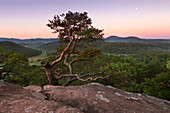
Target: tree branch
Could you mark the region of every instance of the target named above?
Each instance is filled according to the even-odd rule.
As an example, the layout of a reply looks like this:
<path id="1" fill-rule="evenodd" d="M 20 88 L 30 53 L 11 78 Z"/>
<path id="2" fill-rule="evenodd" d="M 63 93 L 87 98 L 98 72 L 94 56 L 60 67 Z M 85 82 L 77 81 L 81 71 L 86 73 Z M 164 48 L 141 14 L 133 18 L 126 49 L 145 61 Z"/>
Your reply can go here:
<path id="1" fill-rule="evenodd" d="M 72 64 L 77 61 L 77 59 L 82 55 L 79 55 L 71 61 L 70 64 Z"/>
<path id="2" fill-rule="evenodd" d="M 63 74 L 61 75 L 56 79 L 60 79 L 64 77 L 75 77 L 79 74 Z M 80 78 L 87 77 L 88 76 L 92 76 L 99 75 L 103 74 L 102 70 L 101 72 L 93 74 L 91 74 L 81 75 Z"/>
<path id="3" fill-rule="evenodd" d="M 62 60 L 64 55 L 65 55 L 65 52 L 69 49 L 73 42 L 74 41 L 70 39 L 70 41 L 68 45 L 67 46 L 60 55 L 60 56 L 57 60 L 53 61 L 51 66 L 53 67 L 54 65 Z"/>
<path id="4" fill-rule="evenodd" d="M 99 75 L 103 74 L 102 70 L 101 72 L 93 74 L 88 74 L 80 76 L 75 76 L 78 78 L 74 78 L 70 81 L 72 82 L 78 79 L 79 80 L 83 81 L 87 81 L 90 80 L 95 81 L 100 78 L 101 79 L 109 78 L 111 76 L 109 75 L 105 76 L 107 77 L 100 77 L 92 78 L 82 79 L 80 79 L 88 76 L 92 76 Z"/>
<path id="5" fill-rule="evenodd" d="M 79 76 L 78 75 L 77 73 L 76 78 L 71 79 L 68 83 L 70 83 L 70 84 L 75 81 L 78 80 L 82 81 L 86 81 L 90 80 L 95 81 L 100 78 L 101 79 L 109 78 L 111 76 L 109 75 L 105 76 L 107 77 L 99 77 L 93 78 L 81 79 L 81 78 L 89 76 L 93 76 L 98 75 L 103 73 L 94 73 L 96 74 L 92 74 Z M 64 84 L 64 86 L 70 85 L 68 84 Z"/>
<path id="6" fill-rule="evenodd" d="M 65 55 L 64 63 L 67 67 L 68 66 L 70 65 L 71 64 L 67 62 L 68 58 L 69 58 L 70 54 L 66 54 L 68 55 Z"/>
<path id="7" fill-rule="evenodd" d="M 73 50 L 76 52 L 82 53 L 81 52 L 83 51 L 77 50 Z"/>
<path id="8" fill-rule="evenodd" d="M 68 53 L 71 54 L 72 54 L 75 48 L 77 41 L 74 41 L 74 43 L 72 47 L 70 52 Z"/>
<path id="9" fill-rule="evenodd" d="M 66 77 L 77 77 L 75 78 L 71 78 L 73 79 L 69 80 L 69 83 L 73 83 L 71 82 L 78 80 L 82 81 L 86 81 L 90 80 L 95 81 L 98 79 L 103 79 L 108 78 L 111 76 L 109 75 L 108 75 L 104 77 L 100 77 L 92 78 L 90 77 L 86 79 L 82 79 L 82 78 L 90 76 L 100 75 L 104 73 L 103 72 L 99 72 L 99 73 L 92 74 L 88 74 L 80 76 L 77 74 L 63 74 L 56 78 L 59 79 Z M 66 83 L 65 85 L 67 85 Z"/>

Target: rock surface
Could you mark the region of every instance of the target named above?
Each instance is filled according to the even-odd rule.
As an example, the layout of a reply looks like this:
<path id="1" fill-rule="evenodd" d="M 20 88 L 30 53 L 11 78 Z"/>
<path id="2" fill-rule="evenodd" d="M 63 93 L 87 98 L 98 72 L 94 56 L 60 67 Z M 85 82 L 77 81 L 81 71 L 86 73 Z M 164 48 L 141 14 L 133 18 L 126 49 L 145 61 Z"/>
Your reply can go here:
<path id="1" fill-rule="evenodd" d="M 2 82 L 0 82 L 0 113 L 82 113 L 82 111 L 78 109 L 59 102 L 56 102 L 52 100 L 43 100 L 36 97 L 32 95 L 32 93 L 19 86 L 8 83 Z"/>
<path id="2" fill-rule="evenodd" d="M 160 99 L 150 96 L 144 95 L 137 93 L 132 93 L 126 92 L 116 88 L 110 86 L 106 86 L 99 84 L 94 83 L 81 86 L 66 86 L 68 87 L 61 86 L 57 86 L 47 85 L 42 88 L 38 86 L 30 86 L 22 88 L 22 87 L 4 82 L 0 82 L 0 113 L 22 113 L 26 112 L 39 113 L 91 113 L 161 113 L 166 113 L 170 112 L 170 102 L 165 100 Z"/>

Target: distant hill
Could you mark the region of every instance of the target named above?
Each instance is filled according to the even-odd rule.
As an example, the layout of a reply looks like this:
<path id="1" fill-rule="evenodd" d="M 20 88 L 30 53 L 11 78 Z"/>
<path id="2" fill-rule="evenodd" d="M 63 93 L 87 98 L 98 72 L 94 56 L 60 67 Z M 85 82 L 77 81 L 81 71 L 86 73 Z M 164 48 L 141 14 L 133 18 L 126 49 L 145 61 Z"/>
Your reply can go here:
<path id="1" fill-rule="evenodd" d="M 167 44 L 161 45 L 163 44 L 149 44 L 137 43 L 133 43 L 117 42 L 105 42 L 101 44 L 97 44 L 100 45 L 97 47 L 103 51 L 101 52 L 112 54 L 136 54 L 140 53 L 155 52 L 170 52 L 170 46 Z"/>
<path id="2" fill-rule="evenodd" d="M 141 39 L 137 37 L 134 36 L 126 37 L 111 36 L 106 38 L 105 37 L 104 41 L 98 41 L 93 43 L 95 43 L 97 48 L 101 49 L 104 52 L 102 53 L 117 54 L 135 54 L 147 52 L 170 52 L 170 39 Z M 42 38 L 36 39 L 29 39 L 19 40 L 21 39 L 0 38 L 0 42 L 2 40 L 9 40 L 17 43 L 23 46 L 35 49 L 44 50 L 51 54 L 56 54 L 56 48 L 59 47 L 58 38 L 54 39 L 40 39 Z"/>
<path id="3" fill-rule="evenodd" d="M 134 36 L 124 37 L 114 36 L 110 36 L 104 39 L 106 42 L 124 42 L 139 43 L 148 43 L 163 42 L 170 43 L 170 39 L 142 39 Z M 59 40 L 59 38 L 47 38 L 45 39 L 41 38 L 29 39 L 25 39 L 9 38 L 4 38 L 0 37 L 0 41 L 8 41 L 16 43 L 21 43 L 23 44 L 32 43 L 36 44 L 34 43 L 45 43 L 54 42 Z"/>
<path id="4" fill-rule="evenodd" d="M 46 50 L 54 50 L 55 52 L 56 48 L 60 47 L 59 46 L 59 43 L 56 41 L 52 42 L 46 43 L 37 47 L 39 48 L 37 49 Z"/>
<path id="5" fill-rule="evenodd" d="M 154 41 L 159 42 L 170 43 L 170 39 L 146 39 L 149 41 Z"/>
<path id="6" fill-rule="evenodd" d="M 60 39 L 58 38 L 49 38 L 45 39 L 41 38 L 31 39 L 23 39 L 9 38 L 0 38 L 0 41 L 8 41 L 16 43 L 38 43 L 36 42 L 41 43 L 39 42 L 43 43 L 47 43 L 55 41 L 58 41 Z"/>
<path id="7" fill-rule="evenodd" d="M 0 47 L 1 47 L 7 50 L 12 50 L 16 51 L 16 53 L 24 54 L 26 57 L 30 57 L 38 55 L 42 53 L 42 51 L 38 50 L 25 47 L 20 45 L 13 42 L 5 41 L 1 41 L 0 43 Z"/>
<path id="8" fill-rule="evenodd" d="M 99 42 L 94 42 L 94 44 L 95 44 L 97 48 L 101 49 L 103 53 L 116 54 L 135 54 L 149 52 L 170 52 L 170 47 L 168 43 L 162 43 L 164 44 L 160 43 L 151 44 L 139 43 L 132 43 L 128 42 L 130 43 L 124 42 L 113 42 L 97 41 Z M 40 46 L 39 45 L 39 49 L 45 50 L 52 51 L 56 52 L 56 48 L 60 46 L 59 45 L 58 42 L 52 42 L 44 44 Z"/>
<path id="9" fill-rule="evenodd" d="M 105 39 L 103 39 L 107 42 L 139 42 L 143 40 L 137 37 L 132 37 L 134 36 L 130 37 L 122 37 L 114 36 L 110 36 L 108 37 Z"/>
<path id="10" fill-rule="evenodd" d="M 106 42 L 119 42 L 134 43 L 144 43 L 148 44 L 159 43 L 164 43 L 162 42 L 166 43 L 164 42 L 169 43 L 170 43 L 170 39 L 142 39 L 134 36 L 126 37 L 111 36 L 108 37 L 104 39 Z"/>
<path id="11" fill-rule="evenodd" d="M 58 38 L 50 38 L 44 39 L 40 38 L 32 39 L 23 39 L 9 38 L 0 38 L 0 43 L 2 41 L 6 41 L 13 42 L 25 47 L 36 49 L 38 49 L 38 46 L 40 46 L 46 43 L 55 42 L 53 41 L 57 41 L 60 39 Z"/>
<path id="12" fill-rule="evenodd" d="M 39 45 L 40 46 L 44 44 L 45 44 L 47 43 L 39 42 L 25 42 L 21 43 L 16 43 L 22 46 L 34 49 L 39 49 Z M 49 43 L 51 42 L 46 42 Z"/>

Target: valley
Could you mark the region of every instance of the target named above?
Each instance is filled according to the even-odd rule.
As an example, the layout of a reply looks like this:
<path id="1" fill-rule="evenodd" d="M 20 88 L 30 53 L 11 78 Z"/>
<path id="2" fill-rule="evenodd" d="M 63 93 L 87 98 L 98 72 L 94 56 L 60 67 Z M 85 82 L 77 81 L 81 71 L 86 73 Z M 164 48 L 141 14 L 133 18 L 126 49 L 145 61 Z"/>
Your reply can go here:
<path id="1" fill-rule="evenodd" d="M 92 43 L 94 46 L 102 51 L 102 53 L 106 54 L 121 55 L 119 54 L 126 55 L 130 55 L 144 53 L 161 53 L 170 52 L 170 40 L 168 39 L 141 39 L 137 37 L 125 37 L 111 36 L 106 38 L 105 37 L 104 41 L 97 41 Z M 0 47 L 1 47 L 8 50 L 12 50 L 12 49 L 18 53 L 23 54 L 30 59 L 29 60 L 29 61 L 31 65 L 40 65 L 40 62 L 45 59 L 48 58 L 49 55 L 57 55 L 56 50 L 59 46 L 58 38 L 54 39 L 40 39 L 42 38 L 34 39 L 25 39 L 25 40 L 9 38 L 0 38 Z"/>

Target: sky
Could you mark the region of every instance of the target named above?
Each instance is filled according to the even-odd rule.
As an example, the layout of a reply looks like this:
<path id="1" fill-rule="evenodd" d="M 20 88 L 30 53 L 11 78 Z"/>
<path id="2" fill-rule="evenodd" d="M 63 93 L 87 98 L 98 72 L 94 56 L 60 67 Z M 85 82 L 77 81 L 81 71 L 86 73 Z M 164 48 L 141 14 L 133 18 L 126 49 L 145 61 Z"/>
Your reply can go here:
<path id="1" fill-rule="evenodd" d="M 89 17 L 92 19 L 93 26 L 100 29 L 104 29 L 104 37 L 106 37 L 114 35 L 124 37 L 131 36 L 135 36 L 148 39 L 150 38 L 159 39 L 170 39 L 170 0 L 0 0 L 0 37 L 17 38 L 23 39 L 34 38 L 56 38 L 58 34 L 53 34 L 51 29 L 46 26 L 48 20 L 52 20 L 54 15 L 58 15 L 63 13 L 67 13 L 68 11 L 77 12 L 87 12 Z"/>

